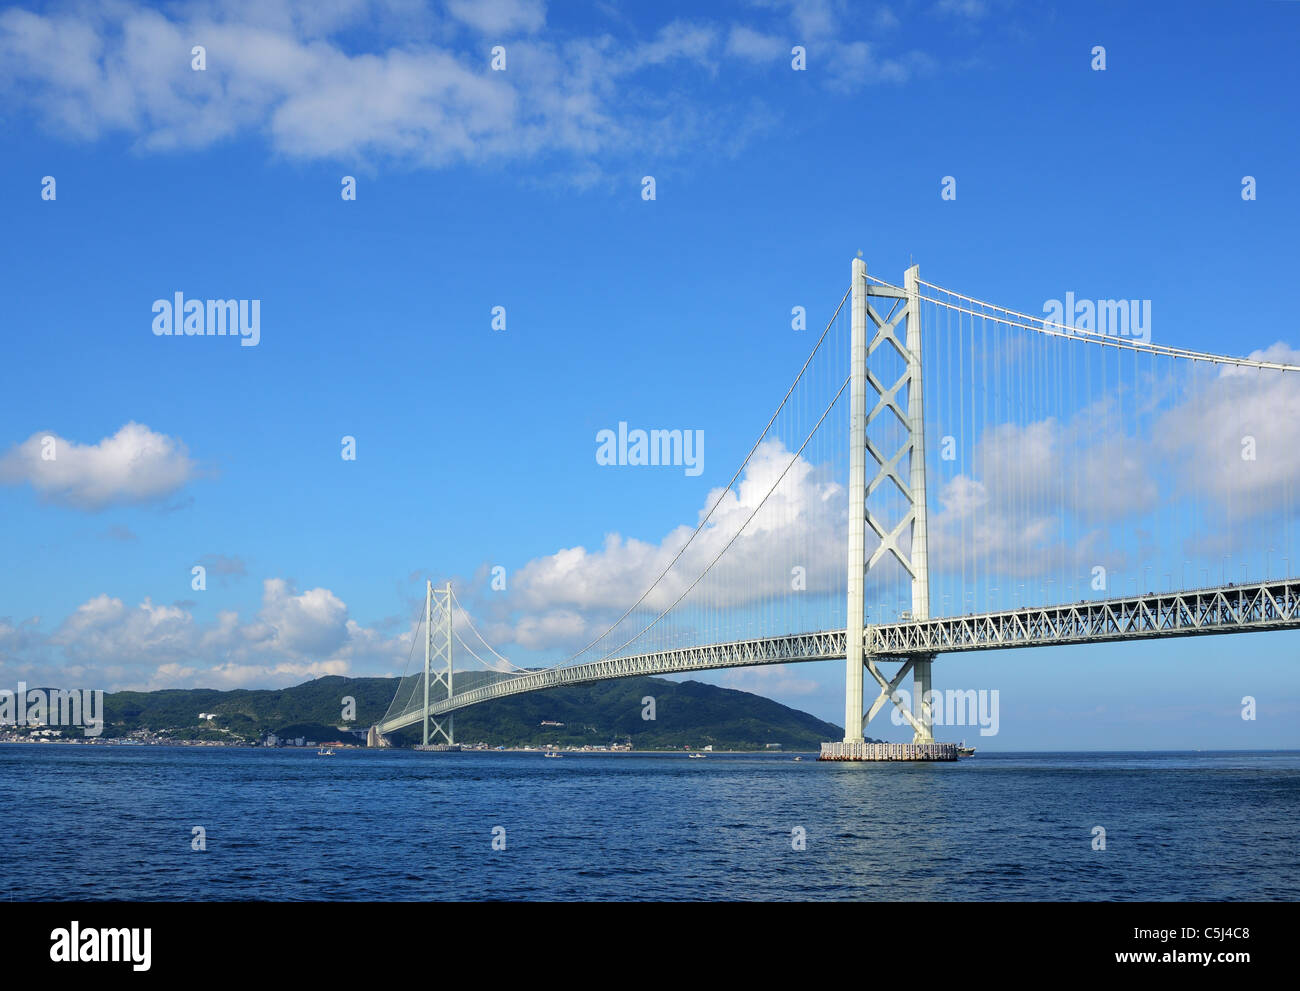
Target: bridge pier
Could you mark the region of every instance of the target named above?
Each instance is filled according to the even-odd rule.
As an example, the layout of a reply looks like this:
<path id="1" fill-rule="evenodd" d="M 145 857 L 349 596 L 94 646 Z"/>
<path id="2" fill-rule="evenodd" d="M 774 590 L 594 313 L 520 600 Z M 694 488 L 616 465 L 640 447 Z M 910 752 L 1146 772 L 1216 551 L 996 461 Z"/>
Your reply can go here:
<path id="1" fill-rule="evenodd" d="M 933 656 L 917 659 L 913 664 L 912 672 L 913 678 L 913 705 L 919 726 L 915 726 L 913 744 L 928 744 L 934 742 L 932 731 L 933 721 L 933 714 L 931 710 L 931 668 Z"/>
<path id="2" fill-rule="evenodd" d="M 914 730 L 913 744 L 930 744 L 935 742 L 932 734 L 933 716 L 930 697 L 932 664 L 935 654 L 905 657 L 866 657 L 861 668 L 870 674 L 879 686 L 879 693 L 865 714 L 854 714 L 851 710 L 845 714 L 859 730 L 856 740 L 847 735 L 843 742 L 849 749 L 846 753 L 854 753 L 853 746 L 864 742 L 866 731 L 871 721 L 887 703 L 892 703 Z M 913 679 L 913 711 L 896 698 L 896 690 L 910 671 Z M 878 662 L 898 661 L 900 666 L 893 678 L 887 679 L 877 666 Z M 838 757 L 834 759 L 855 759 L 851 757 Z M 861 759 L 887 759 L 877 757 Z"/>

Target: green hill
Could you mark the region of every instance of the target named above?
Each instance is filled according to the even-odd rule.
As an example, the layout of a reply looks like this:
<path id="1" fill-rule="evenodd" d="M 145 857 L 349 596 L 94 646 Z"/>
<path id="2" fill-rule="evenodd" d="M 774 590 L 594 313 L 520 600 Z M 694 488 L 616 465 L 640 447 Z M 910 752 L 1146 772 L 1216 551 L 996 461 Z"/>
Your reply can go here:
<path id="1" fill-rule="evenodd" d="M 476 705 L 455 714 L 455 735 L 458 742 L 508 746 L 631 743 L 635 749 L 676 749 L 712 745 L 718 749 L 760 750 L 772 743 L 787 749 L 816 750 L 821 741 L 842 739 L 842 728 L 763 697 L 693 681 L 675 682 L 657 678 L 629 678 L 531 693 Z M 258 740 L 268 733 L 323 741 L 343 738 L 344 727 L 363 730 L 383 716 L 397 687 L 397 679 L 330 677 L 279 690 L 218 690 L 202 689 L 111 693 L 105 697 L 106 737 L 119 737 L 135 730 L 165 731 L 178 739 Z M 468 672 L 456 676 L 456 689 L 461 692 L 500 676 Z M 389 737 L 398 746 L 418 743 L 419 726 Z M 343 716 L 344 697 L 355 698 L 355 720 L 345 723 Z M 643 697 L 654 697 L 654 720 L 643 719 Z M 198 713 L 215 713 L 217 717 L 200 724 Z M 541 726 L 544 721 L 564 726 Z"/>
<path id="2" fill-rule="evenodd" d="M 167 732 L 180 739 L 243 740 L 263 739 L 270 731 L 282 736 L 292 729 L 315 728 L 312 739 L 338 739 L 343 725 L 343 697 L 355 698 L 356 721 L 348 725 L 364 729 L 387 709 L 398 680 L 386 678 L 344 678 L 331 675 L 289 688 L 276 690 L 173 689 L 150 692 L 119 692 L 105 695 L 105 737 L 121 736 L 138 729 Z M 218 717 L 200 725 L 198 713 L 216 713 Z"/>

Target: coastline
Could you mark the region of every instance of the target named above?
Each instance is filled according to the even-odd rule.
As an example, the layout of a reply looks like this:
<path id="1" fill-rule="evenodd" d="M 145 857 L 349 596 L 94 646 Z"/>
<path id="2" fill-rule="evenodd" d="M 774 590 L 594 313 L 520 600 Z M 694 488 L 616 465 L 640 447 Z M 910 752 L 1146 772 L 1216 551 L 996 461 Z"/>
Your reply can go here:
<path id="1" fill-rule="evenodd" d="M 677 755 L 686 756 L 692 753 L 703 753 L 706 757 L 730 754 L 752 754 L 805 756 L 819 753 L 814 750 L 715 750 L 709 751 L 684 749 L 642 750 L 567 750 L 547 748 L 506 747 L 500 750 L 494 747 L 464 747 L 455 751 L 419 751 L 411 747 L 369 747 L 334 743 L 329 746 L 336 751 L 435 753 L 470 753 L 477 754 L 532 753 L 540 755 L 551 751 L 566 756 L 653 756 Z M 43 746 L 58 745 L 73 746 L 166 747 L 218 749 L 232 749 L 314 753 L 317 747 L 268 747 L 254 744 L 204 741 L 135 742 L 118 739 L 89 738 L 83 739 L 46 739 L 36 740 L 0 740 L 0 746 Z"/>

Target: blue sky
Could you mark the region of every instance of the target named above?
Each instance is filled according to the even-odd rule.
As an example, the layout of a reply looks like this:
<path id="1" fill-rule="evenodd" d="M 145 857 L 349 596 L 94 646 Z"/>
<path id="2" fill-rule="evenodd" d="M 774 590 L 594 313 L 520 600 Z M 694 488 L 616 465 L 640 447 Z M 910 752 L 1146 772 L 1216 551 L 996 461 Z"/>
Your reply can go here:
<path id="1" fill-rule="evenodd" d="M 696 517 L 710 490 L 730 477 L 809 349 L 788 323 L 795 304 L 820 328 L 843 293 L 854 253 L 894 282 L 912 258 L 928 278 L 1031 313 L 1062 294 L 1154 299 L 1159 343 L 1228 354 L 1299 343 L 1285 291 L 1297 267 L 1297 4 L 1106 4 L 773 2 L 616 6 L 487 0 L 476 5 L 231 3 L 10 6 L 0 13 L 1 212 L 7 351 L 0 375 L 0 678 L 93 687 L 287 685 L 317 674 L 400 672 L 424 578 L 456 578 L 472 601 L 495 564 L 512 574 L 567 548 L 599 549 L 610 533 L 653 543 Z M 988 748 L 1300 746 L 1294 634 L 984 655 L 939 661 L 935 684 L 1001 690 L 1002 730 Z M 705 472 L 602 467 L 593 460 L 594 432 L 621 422 L 705 431 Z M 150 306 L 180 290 L 188 297 L 261 300 L 261 341 L 155 337 Z M 840 720 L 844 670 L 836 664 L 701 675 Z M 49 434 L 81 449 L 56 479 L 22 455 L 24 445 Z M 1259 698 L 1259 720 L 1239 718 L 1242 695 Z M 539 583 L 531 609 L 543 628 L 549 605 Z M 208 567 L 207 590 L 191 589 L 191 567 Z M 492 46 L 505 46 L 506 71 L 489 70 Z M 191 46 L 205 45 L 207 70 L 192 71 Z M 791 46 L 806 47 L 807 70 L 791 69 Z M 356 201 L 340 198 L 342 176 L 357 178 Z M 342 436 L 356 437 L 356 461 L 340 458 Z M 507 330 L 491 330 L 492 307 L 506 307 Z M 957 199 L 940 199 L 942 177 L 956 177 Z M 1242 177 L 1256 177 L 1258 199 L 1242 200 Z M 1106 70 L 1091 69 L 1093 46 L 1106 47 Z M 56 200 L 41 199 L 43 176 L 56 178 Z M 644 175 L 656 177 L 656 199 L 641 199 Z"/>

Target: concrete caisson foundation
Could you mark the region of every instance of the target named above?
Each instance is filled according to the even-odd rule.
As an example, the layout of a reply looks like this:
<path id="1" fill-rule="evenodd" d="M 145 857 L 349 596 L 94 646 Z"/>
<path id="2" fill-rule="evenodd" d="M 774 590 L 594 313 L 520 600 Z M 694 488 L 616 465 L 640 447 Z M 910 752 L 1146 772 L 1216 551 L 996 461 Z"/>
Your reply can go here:
<path id="1" fill-rule="evenodd" d="M 872 743 L 862 741 L 821 743 L 820 761 L 957 761 L 957 744 L 947 743 L 912 743 L 908 744 Z"/>

